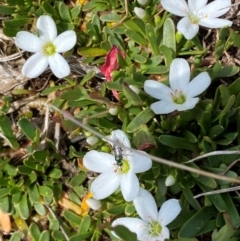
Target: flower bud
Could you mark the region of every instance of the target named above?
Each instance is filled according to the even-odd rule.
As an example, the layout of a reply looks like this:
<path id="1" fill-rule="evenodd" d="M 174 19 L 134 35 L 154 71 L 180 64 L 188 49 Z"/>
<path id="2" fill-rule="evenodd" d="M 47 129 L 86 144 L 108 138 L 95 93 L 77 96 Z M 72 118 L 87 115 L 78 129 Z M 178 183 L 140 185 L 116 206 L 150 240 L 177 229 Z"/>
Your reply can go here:
<path id="1" fill-rule="evenodd" d="M 137 0 L 137 1 L 139 4 L 144 6 L 145 5 L 148 3 L 148 0 Z"/>
<path id="2" fill-rule="evenodd" d="M 98 141 L 98 138 L 95 136 L 91 136 L 87 138 L 86 141 L 86 142 L 91 146 L 95 145 Z"/>
<path id="3" fill-rule="evenodd" d="M 98 210 L 101 206 L 101 202 L 98 200 L 91 198 L 87 200 L 86 201 L 87 205 L 92 209 L 94 210 Z"/>
<path id="4" fill-rule="evenodd" d="M 171 175 L 168 175 L 165 181 L 165 185 L 167 186 L 171 186 L 175 184 L 176 181 L 174 177 L 170 174 Z"/>
<path id="5" fill-rule="evenodd" d="M 143 19 L 146 15 L 146 11 L 143 9 L 138 7 L 134 7 L 134 11 L 138 18 L 139 17 L 141 19 Z"/>
<path id="6" fill-rule="evenodd" d="M 118 113 L 118 108 L 116 107 L 111 107 L 113 108 L 109 108 L 109 113 L 112 115 L 117 115 Z"/>

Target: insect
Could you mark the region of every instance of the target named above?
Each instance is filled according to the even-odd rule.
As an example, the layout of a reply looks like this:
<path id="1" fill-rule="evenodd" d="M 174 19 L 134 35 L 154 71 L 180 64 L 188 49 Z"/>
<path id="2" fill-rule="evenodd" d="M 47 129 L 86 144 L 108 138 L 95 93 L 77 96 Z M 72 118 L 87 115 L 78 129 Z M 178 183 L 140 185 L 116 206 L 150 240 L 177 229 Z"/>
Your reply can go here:
<path id="1" fill-rule="evenodd" d="M 117 145 L 113 145 L 113 150 L 116 162 L 119 167 L 120 167 L 124 164 L 122 164 L 123 156 L 123 149 Z"/>

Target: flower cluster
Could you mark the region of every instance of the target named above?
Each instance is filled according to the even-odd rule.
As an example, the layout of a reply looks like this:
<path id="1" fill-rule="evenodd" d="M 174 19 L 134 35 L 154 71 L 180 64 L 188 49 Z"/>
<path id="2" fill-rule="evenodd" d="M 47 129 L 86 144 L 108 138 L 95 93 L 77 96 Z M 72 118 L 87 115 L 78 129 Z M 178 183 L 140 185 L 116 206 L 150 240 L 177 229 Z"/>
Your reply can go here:
<path id="1" fill-rule="evenodd" d="M 178 23 L 177 26 L 178 31 L 182 33 L 186 39 L 192 39 L 198 33 L 199 29 L 199 25 L 204 27 L 211 28 L 220 28 L 226 26 L 231 26 L 232 22 L 228 20 L 222 19 L 217 18 L 228 12 L 231 6 L 231 0 L 215 0 L 208 4 L 207 3 L 208 0 L 199 0 L 201 1 L 194 0 L 188 0 L 188 5 L 185 0 L 161 0 L 161 3 L 164 9 L 165 9 L 169 12 L 178 16 L 183 17 Z"/>

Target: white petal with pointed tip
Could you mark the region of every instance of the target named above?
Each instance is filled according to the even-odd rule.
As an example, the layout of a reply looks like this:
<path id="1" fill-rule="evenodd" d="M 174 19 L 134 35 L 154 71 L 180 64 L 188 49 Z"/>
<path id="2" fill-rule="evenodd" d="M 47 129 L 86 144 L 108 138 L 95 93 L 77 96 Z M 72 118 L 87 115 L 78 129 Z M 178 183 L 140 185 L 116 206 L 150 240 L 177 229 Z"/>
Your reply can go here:
<path id="1" fill-rule="evenodd" d="M 47 69 L 48 65 L 48 61 L 46 57 L 39 52 L 31 56 L 24 64 L 22 70 L 22 74 L 27 77 L 30 78 L 35 78 L 39 76 L 41 74 Z"/>
<path id="2" fill-rule="evenodd" d="M 137 235 L 138 239 L 144 235 L 146 235 L 146 230 L 148 226 L 148 223 L 144 222 L 144 221 L 138 218 L 119 218 L 115 220 L 114 220 L 112 224 L 112 227 L 115 227 L 119 225 L 122 225 L 128 228 L 131 232 L 135 232 Z M 113 231 L 112 233 L 117 237 L 118 237 Z"/>
<path id="3" fill-rule="evenodd" d="M 56 38 L 53 42 L 53 43 L 56 47 L 56 52 L 61 53 L 69 50 L 73 48 L 76 43 L 77 39 L 75 31 L 69 30 L 62 33 L 58 36 Z"/>
<path id="4" fill-rule="evenodd" d="M 33 34 L 25 31 L 21 31 L 17 33 L 15 40 L 15 44 L 20 48 L 26 51 L 36 53 L 34 52 L 38 52 L 42 50 L 43 42 L 40 38 Z"/>
<path id="5" fill-rule="evenodd" d="M 176 110 L 181 111 L 189 110 L 194 108 L 199 101 L 199 98 L 190 98 L 186 100 L 185 103 L 184 103 L 180 105 L 179 104 Z"/>
<path id="6" fill-rule="evenodd" d="M 155 114 L 166 114 L 170 113 L 174 111 L 178 108 L 179 105 L 176 104 L 172 101 L 163 100 L 156 102 L 152 104 L 151 104 L 150 108 L 152 109 Z"/>
<path id="7" fill-rule="evenodd" d="M 191 12 L 200 10 L 207 4 L 208 0 L 199 0 L 201 1 L 197 0 L 188 0 L 188 2 L 189 8 Z"/>
<path id="8" fill-rule="evenodd" d="M 43 41 L 48 42 L 46 41 L 51 41 L 51 42 L 56 38 L 57 34 L 57 30 L 56 25 L 54 21 L 50 16 L 44 15 L 42 16 L 40 16 L 37 21 L 37 27 L 39 36 Z"/>
<path id="9" fill-rule="evenodd" d="M 197 96 L 202 93 L 208 88 L 211 83 L 211 79 L 208 73 L 207 72 L 203 72 L 199 74 L 187 85 L 183 91 L 185 95 L 189 98 Z"/>
<path id="10" fill-rule="evenodd" d="M 128 202 L 134 200 L 132 199 L 136 198 L 139 190 L 139 181 L 136 175 L 131 171 L 130 170 L 127 174 L 123 174 L 121 177 L 121 181 L 120 186 L 122 194 L 125 200 L 126 201 Z"/>
<path id="11" fill-rule="evenodd" d="M 165 201 L 161 207 L 159 213 L 158 217 L 158 221 L 163 225 L 161 226 L 165 226 L 172 222 L 178 215 L 181 211 L 181 207 L 178 200 L 174 199 L 170 199 L 166 201 Z"/>
<path id="12" fill-rule="evenodd" d="M 92 182 L 91 187 L 90 189 L 95 199 L 100 200 L 105 198 L 109 196 L 116 191 L 120 184 L 120 177 L 117 173 L 113 172 L 112 173 L 108 172 L 107 173 L 103 173 L 101 174 Z"/>
<path id="13" fill-rule="evenodd" d="M 144 172 L 148 170 L 152 167 L 152 160 L 148 157 L 146 152 L 140 151 L 136 152 L 132 152 L 127 156 L 128 160 L 130 160 L 133 172 L 135 173 L 139 173 Z"/>
<path id="14" fill-rule="evenodd" d="M 227 19 L 211 18 L 203 18 L 199 21 L 199 25 L 210 28 L 221 28 L 226 26 L 230 26 L 232 25 L 232 21 L 226 20 Z"/>
<path id="15" fill-rule="evenodd" d="M 115 162 L 116 163 L 114 156 L 108 153 L 100 152 L 94 150 L 90 150 L 92 151 L 87 152 L 83 158 L 83 164 L 88 170 L 99 173 L 108 172 L 114 172 L 116 168 Z"/>
<path id="16" fill-rule="evenodd" d="M 191 23 L 190 19 L 187 17 L 185 17 L 179 21 L 177 25 L 177 27 L 178 31 L 182 33 L 186 39 L 190 40 L 191 39 L 196 36 L 199 30 L 199 26 L 200 25 Z"/>
<path id="17" fill-rule="evenodd" d="M 185 0 L 161 0 L 161 3 L 164 9 L 165 9 L 169 12 L 178 16 L 187 16 L 189 9 L 187 4 Z"/>
<path id="18" fill-rule="evenodd" d="M 49 56 L 48 59 L 50 67 L 54 75 L 59 78 L 63 78 L 69 75 L 70 73 L 70 69 L 69 65 L 65 59 L 64 60 L 63 56 L 57 53 L 56 52 L 53 56 Z"/>
<path id="19" fill-rule="evenodd" d="M 229 10 L 231 6 L 231 0 L 215 0 L 208 4 L 203 8 L 202 7 L 201 11 L 203 14 L 207 14 L 210 17 L 217 17 L 221 16 L 229 11 Z"/>
<path id="20" fill-rule="evenodd" d="M 149 218 L 152 220 L 158 221 L 158 212 L 156 203 L 153 197 L 149 192 L 142 188 L 140 188 L 139 191 L 137 198 L 133 200 L 134 205 L 136 210 L 139 215 L 144 221 L 149 222 Z"/>
<path id="21" fill-rule="evenodd" d="M 170 86 L 173 91 L 178 90 L 183 90 L 188 84 L 190 80 L 190 68 L 188 62 L 184 59 L 178 58 L 173 60 L 170 66 L 169 77 Z"/>
<path id="22" fill-rule="evenodd" d="M 144 83 L 144 91 L 151 96 L 155 98 L 160 100 L 161 99 L 169 100 L 173 99 L 171 97 L 172 90 L 167 86 L 157 81 L 153 80 L 146 80 Z"/>

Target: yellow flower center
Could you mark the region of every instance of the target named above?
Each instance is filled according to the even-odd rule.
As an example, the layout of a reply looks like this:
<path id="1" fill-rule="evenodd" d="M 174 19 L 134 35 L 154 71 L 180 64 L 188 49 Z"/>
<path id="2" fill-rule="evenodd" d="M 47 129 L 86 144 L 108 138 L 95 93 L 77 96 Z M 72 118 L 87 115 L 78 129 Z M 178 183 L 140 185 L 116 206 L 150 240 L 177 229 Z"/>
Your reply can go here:
<path id="1" fill-rule="evenodd" d="M 173 102 L 175 102 L 177 104 L 182 104 L 186 101 L 186 97 L 185 96 L 182 92 L 182 91 L 175 90 L 175 92 L 173 93 L 171 93 L 171 98 L 172 96 Z"/>
<path id="2" fill-rule="evenodd" d="M 129 161 L 128 161 L 124 159 L 122 161 L 122 165 L 119 169 L 118 167 L 118 172 L 123 174 L 127 173 L 130 169 L 130 166 Z"/>
<path id="3" fill-rule="evenodd" d="M 56 52 L 56 48 L 53 43 L 49 43 L 51 42 L 48 43 L 43 46 L 43 52 L 46 56 L 50 56 L 54 54 Z"/>

